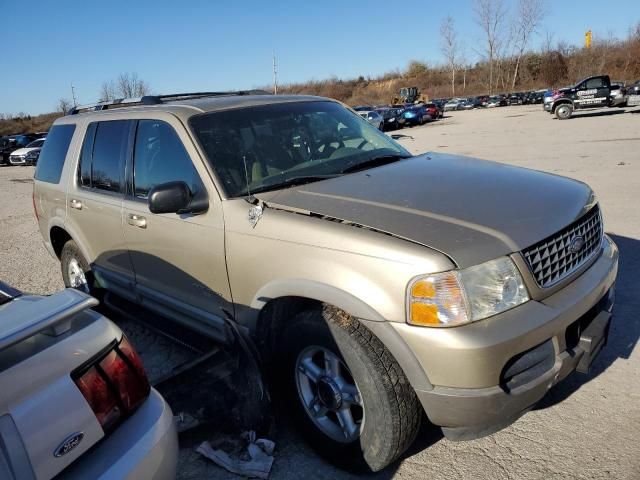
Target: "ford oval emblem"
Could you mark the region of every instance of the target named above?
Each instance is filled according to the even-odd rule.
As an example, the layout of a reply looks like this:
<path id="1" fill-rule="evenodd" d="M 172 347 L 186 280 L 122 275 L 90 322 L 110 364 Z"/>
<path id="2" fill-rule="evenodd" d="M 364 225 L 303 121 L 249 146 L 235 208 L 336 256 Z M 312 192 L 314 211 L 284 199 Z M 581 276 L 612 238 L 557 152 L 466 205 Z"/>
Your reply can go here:
<path id="1" fill-rule="evenodd" d="M 61 457 L 65 455 L 70 452 L 78 446 L 84 437 L 84 432 L 78 432 L 69 436 L 58 446 L 54 452 L 54 457 Z"/>
<path id="2" fill-rule="evenodd" d="M 583 237 L 578 235 L 578 236 L 573 237 L 570 242 L 568 248 L 569 252 L 574 253 L 578 253 L 584 247 L 585 243 L 585 241 Z"/>

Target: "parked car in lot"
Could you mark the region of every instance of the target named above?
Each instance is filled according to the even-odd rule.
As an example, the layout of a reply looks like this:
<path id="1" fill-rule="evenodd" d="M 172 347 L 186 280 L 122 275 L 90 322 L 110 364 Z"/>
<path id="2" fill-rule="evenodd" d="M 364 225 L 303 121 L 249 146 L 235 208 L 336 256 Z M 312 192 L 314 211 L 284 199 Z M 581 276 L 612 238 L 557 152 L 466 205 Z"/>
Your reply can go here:
<path id="1" fill-rule="evenodd" d="M 415 156 L 334 100 L 308 96 L 239 94 L 192 94 L 143 97 L 140 101 L 74 110 L 54 123 L 41 154 L 34 178 L 34 206 L 46 248 L 60 262 L 64 285 L 96 291 L 103 288 L 223 343 L 231 340 L 229 323 L 251 335 L 262 360 L 274 373 L 278 395 L 309 442 L 332 463 L 355 470 L 382 470 L 408 449 L 420 428 L 423 413 L 450 438 L 461 440 L 487 435 L 516 420 L 573 370 L 586 372 L 608 337 L 618 258 L 617 247 L 605 233 L 597 198 L 586 184 L 555 175 L 460 156 L 430 153 Z"/>
<path id="2" fill-rule="evenodd" d="M 382 107 L 375 110 L 377 112 L 382 116 L 384 121 L 383 130 L 393 130 L 401 128 L 404 126 L 405 120 L 402 114 L 404 110 L 399 108 L 387 107 Z"/>
<path id="3" fill-rule="evenodd" d="M 11 136 L 0 137 L 0 164 L 10 164 L 10 156 L 14 151 L 25 147 L 34 140 L 37 138 L 33 135 L 9 135 Z"/>
<path id="4" fill-rule="evenodd" d="M 615 107 L 622 107 L 626 106 L 627 102 L 627 97 L 626 90 L 624 82 L 612 82 L 610 89 L 610 106 Z"/>
<path id="5" fill-rule="evenodd" d="M 413 126 L 418 125 L 422 125 L 430 120 L 431 118 L 424 104 L 415 105 L 409 106 L 404 110 L 403 115 L 405 120 L 405 124 Z"/>
<path id="6" fill-rule="evenodd" d="M 382 131 L 384 128 L 384 119 L 382 115 L 375 110 L 369 111 L 358 111 L 359 115 L 372 125 Z"/>
<path id="7" fill-rule="evenodd" d="M 488 100 L 486 106 L 486 107 L 491 108 L 495 107 L 504 106 L 506 105 L 506 101 L 502 98 L 499 96 L 490 96 Z"/>
<path id="8" fill-rule="evenodd" d="M 467 100 L 462 100 L 464 101 L 459 102 L 458 106 L 458 110 L 470 110 L 474 108 L 475 107 L 473 103 Z"/>
<path id="9" fill-rule="evenodd" d="M 36 165 L 39 154 L 46 137 L 44 137 L 33 141 L 23 148 L 13 151 L 10 155 L 9 160 L 12 165 Z"/>
<path id="10" fill-rule="evenodd" d="M 447 111 L 458 110 L 460 109 L 460 105 L 463 101 L 459 99 L 452 99 L 446 102 L 444 106 L 444 111 L 446 112 Z"/>
<path id="11" fill-rule="evenodd" d="M 105 317 L 89 309 L 98 302 L 84 293 L 70 288 L 49 297 L 24 295 L 0 281 L 0 440 L 0 478 L 4 480 L 93 479 L 175 479 L 178 448 L 176 428 L 170 408 L 156 391 L 150 387 L 139 357 L 120 329 Z"/>
<path id="12" fill-rule="evenodd" d="M 639 80 L 632 84 L 627 87 L 627 106 L 640 106 L 640 80 Z"/>
<path id="13" fill-rule="evenodd" d="M 442 109 L 435 103 L 427 103 L 424 105 L 427 111 L 427 112 L 432 120 L 435 120 L 443 117 L 444 114 Z"/>

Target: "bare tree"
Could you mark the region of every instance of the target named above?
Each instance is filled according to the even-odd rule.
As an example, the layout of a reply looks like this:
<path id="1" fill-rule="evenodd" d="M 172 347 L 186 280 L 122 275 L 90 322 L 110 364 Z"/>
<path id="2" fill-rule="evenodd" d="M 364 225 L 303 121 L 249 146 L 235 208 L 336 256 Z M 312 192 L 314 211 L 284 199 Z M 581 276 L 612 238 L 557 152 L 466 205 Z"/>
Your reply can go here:
<path id="1" fill-rule="evenodd" d="M 60 98 L 58 101 L 58 110 L 63 113 L 66 114 L 71 108 L 73 104 L 69 99 L 64 98 Z"/>
<path id="2" fill-rule="evenodd" d="M 136 73 L 125 72 L 119 75 L 117 79 L 103 82 L 101 88 L 99 101 L 103 102 L 110 101 L 120 98 L 133 98 L 143 96 L 150 93 L 150 86 L 147 82 L 139 78 Z"/>
<path id="3" fill-rule="evenodd" d="M 455 76 L 457 65 L 459 45 L 457 40 L 457 36 L 454 25 L 454 21 L 451 16 L 447 16 L 443 21 L 440 27 L 441 43 L 441 50 L 447 61 L 451 77 L 451 86 L 452 96 L 455 96 Z"/>
<path id="4" fill-rule="evenodd" d="M 124 98 L 128 98 L 139 97 L 148 94 L 150 90 L 148 83 L 140 79 L 136 73 L 127 73 L 129 72 L 120 74 L 117 80 L 117 89 L 119 94 Z"/>
<path id="5" fill-rule="evenodd" d="M 538 28 L 545 14 L 545 0 L 518 0 L 517 12 L 514 24 L 514 43 L 516 51 L 516 58 L 511 87 L 513 91 L 518 77 L 520 65 L 525 51 L 528 46 L 531 36 Z"/>
<path id="6" fill-rule="evenodd" d="M 99 101 L 104 102 L 111 101 L 117 98 L 117 90 L 114 82 L 112 81 L 106 81 L 102 83 Z"/>
<path id="7" fill-rule="evenodd" d="M 500 48 L 506 14 L 507 12 L 502 0 L 475 0 L 475 7 L 476 21 L 481 28 L 486 38 L 486 43 L 485 52 L 489 65 L 489 88 L 490 94 L 493 93 L 494 79 L 494 63 Z"/>

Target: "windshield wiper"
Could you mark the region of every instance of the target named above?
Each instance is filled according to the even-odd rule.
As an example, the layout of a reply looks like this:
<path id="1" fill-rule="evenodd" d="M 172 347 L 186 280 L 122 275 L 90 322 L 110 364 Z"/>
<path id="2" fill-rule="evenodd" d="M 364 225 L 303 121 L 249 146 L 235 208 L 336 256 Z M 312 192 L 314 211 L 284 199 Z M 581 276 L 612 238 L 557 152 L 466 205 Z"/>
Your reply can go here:
<path id="1" fill-rule="evenodd" d="M 403 159 L 411 158 L 410 156 L 397 154 L 393 154 L 391 155 L 384 155 L 376 156 L 362 162 L 350 165 L 341 171 L 342 174 L 350 173 L 391 163 Z"/>
<path id="2" fill-rule="evenodd" d="M 290 177 L 281 182 L 274 184 L 260 186 L 251 189 L 251 194 L 269 191 L 297 185 L 301 185 L 318 181 L 337 177 L 342 174 L 328 174 L 326 175 L 311 175 Z"/>

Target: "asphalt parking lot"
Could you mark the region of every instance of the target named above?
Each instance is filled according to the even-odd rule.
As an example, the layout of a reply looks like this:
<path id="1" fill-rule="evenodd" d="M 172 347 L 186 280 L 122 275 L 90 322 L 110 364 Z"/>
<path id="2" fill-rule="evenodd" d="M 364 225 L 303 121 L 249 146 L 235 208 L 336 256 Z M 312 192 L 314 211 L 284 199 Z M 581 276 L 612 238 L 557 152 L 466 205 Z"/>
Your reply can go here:
<path id="1" fill-rule="evenodd" d="M 617 303 L 609 343 L 587 376 L 573 375 L 554 388 L 537 408 L 501 432 L 479 440 L 457 443 L 446 440 L 426 426 L 411 451 L 398 463 L 370 478 L 383 479 L 474 479 L 478 478 L 507 479 L 596 478 L 639 479 L 640 472 L 640 317 L 636 314 L 640 306 L 640 111 L 615 109 L 578 114 L 566 121 L 555 120 L 538 106 L 521 106 L 448 113 L 445 119 L 425 126 L 391 132 L 409 136 L 398 140 L 412 152 L 436 151 L 474 156 L 567 176 L 589 183 L 600 198 L 607 231 L 619 245 L 621 258 L 617 289 Z M 45 250 L 34 219 L 31 199 L 33 167 L 1 167 L 0 175 L 0 278 L 27 292 L 47 294 L 63 288 L 58 265 Z M 278 417 L 276 460 L 271 479 L 319 478 L 324 479 L 353 478 L 326 464 L 307 448 L 283 416 Z M 186 441 L 182 448 L 179 469 L 179 479 L 238 478 L 209 463 L 193 451 L 195 446 Z"/>

